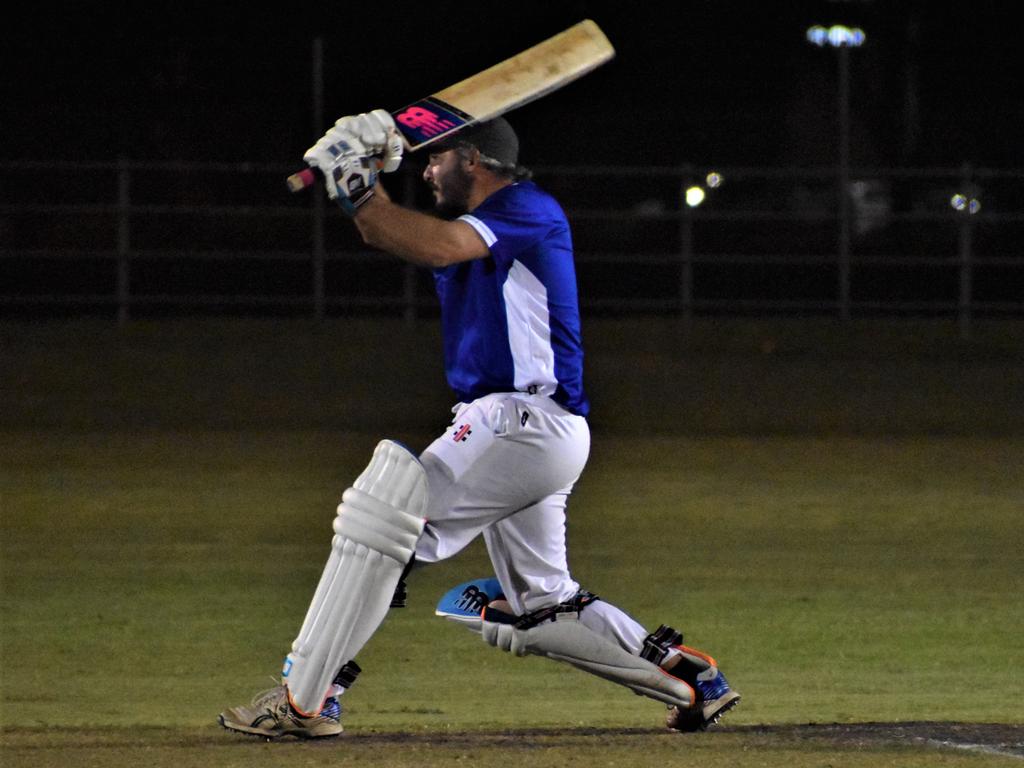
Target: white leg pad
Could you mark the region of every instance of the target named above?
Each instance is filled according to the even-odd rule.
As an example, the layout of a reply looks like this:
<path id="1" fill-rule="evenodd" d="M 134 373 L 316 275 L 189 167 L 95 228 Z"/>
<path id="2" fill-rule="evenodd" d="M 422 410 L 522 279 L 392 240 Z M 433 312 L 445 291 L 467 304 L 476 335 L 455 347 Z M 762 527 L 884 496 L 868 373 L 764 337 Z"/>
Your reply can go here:
<path id="1" fill-rule="evenodd" d="M 308 716 L 320 711 L 337 671 L 357 654 L 383 621 L 404 567 L 409 563 L 424 527 L 428 500 L 427 474 L 416 457 L 400 444 L 385 439 L 378 444 L 369 465 L 343 496 L 334 525 L 331 553 L 300 631 L 285 662 L 283 677 L 295 708 Z"/>
<path id="2" fill-rule="evenodd" d="M 562 613 L 553 621 L 547 621 L 524 631 L 511 625 L 482 620 L 481 631 L 485 642 L 518 656 L 530 654 L 565 662 L 577 668 L 629 688 L 638 694 L 678 707 L 689 708 L 694 702 L 694 691 L 688 684 L 668 674 L 658 666 L 629 652 L 594 632 L 580 622 L 577 613 Z"/>

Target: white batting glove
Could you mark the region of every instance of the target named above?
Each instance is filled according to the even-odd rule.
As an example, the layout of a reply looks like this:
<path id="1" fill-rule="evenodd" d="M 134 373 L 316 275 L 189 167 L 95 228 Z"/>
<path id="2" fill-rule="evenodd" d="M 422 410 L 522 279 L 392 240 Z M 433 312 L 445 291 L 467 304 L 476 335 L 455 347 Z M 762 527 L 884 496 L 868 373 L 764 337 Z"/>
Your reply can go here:
<path id="1" fill-rule="evenodd" d="M 343 117 L 336 121 L 335 128 L 345 130 L 359 138 L 368 152 L 380 158 L 380 170 L 386 173 L 397 170 L 401 163 L 404 147 L 401 137 L 390 114 L 385 109 L 378 109 L 368 113 Z"/>
<path id="2" fill-rule="evenodd" d="M 345 212 L 351 216 L 374 195 L 373 188 L 376 182 L 378 161 L 357 136 L 345 130 L 336 127 L 331 129 L 312 147 L 303 156 L 304 161 L 310 166 L 319 170 L 323 176 L 328 196 L 339 204 Z"/>

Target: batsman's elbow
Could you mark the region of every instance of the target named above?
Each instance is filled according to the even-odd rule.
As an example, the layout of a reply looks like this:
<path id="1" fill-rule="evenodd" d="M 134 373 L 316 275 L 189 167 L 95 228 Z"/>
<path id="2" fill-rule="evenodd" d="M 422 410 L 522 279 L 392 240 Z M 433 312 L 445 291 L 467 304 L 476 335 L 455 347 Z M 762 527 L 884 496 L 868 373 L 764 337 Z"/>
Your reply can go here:
<path id="1" fill-rule="evenodd" d="M 445 221 L 383 201 L 371 200 L 359 210 L 354 219 L 363 241 L 371 247 L 386 251 L 418 265 L 435 269 L 488 255 L 489 251 L 483 240 L 469 225 L 458 221 Z"/>

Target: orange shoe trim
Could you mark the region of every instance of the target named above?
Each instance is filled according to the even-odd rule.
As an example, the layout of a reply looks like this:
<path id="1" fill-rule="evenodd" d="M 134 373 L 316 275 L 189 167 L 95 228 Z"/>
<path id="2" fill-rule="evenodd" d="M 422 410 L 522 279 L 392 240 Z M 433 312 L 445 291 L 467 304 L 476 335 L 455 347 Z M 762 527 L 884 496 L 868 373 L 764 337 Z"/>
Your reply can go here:
<path id="1" fill-rule="evenodd" d="M 711 665 L 711 666 L 718 667 L 716 660 L 711 656 L 691 647 L 683 645 L 677 645 L 673 647 L 685 653 L 699 657 Z"/>
<path id="2" fill-rule="evenodd" d="M 323 704 L 315 713 L 307 713 L 297 706 L 288 689 L 285 685 L 286 696 L 289 704 L 294 711 L 304 718 L 309 718 L 316 717 L 323 708 Z"/>

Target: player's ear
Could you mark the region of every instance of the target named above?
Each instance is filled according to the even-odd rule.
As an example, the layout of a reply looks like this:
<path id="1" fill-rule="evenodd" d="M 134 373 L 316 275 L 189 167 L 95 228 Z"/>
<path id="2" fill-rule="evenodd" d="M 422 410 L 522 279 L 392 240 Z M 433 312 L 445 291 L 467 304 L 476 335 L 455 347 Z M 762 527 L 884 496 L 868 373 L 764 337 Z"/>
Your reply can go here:
<path id="1" fill-rule="evenodd" d="M 480 160 L 481 154 L 478 148 L 474 146 L 467 146 L 461 151 L 461 156 L 468 170 L 479 164 Z"/>

